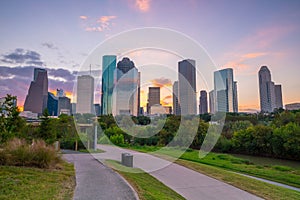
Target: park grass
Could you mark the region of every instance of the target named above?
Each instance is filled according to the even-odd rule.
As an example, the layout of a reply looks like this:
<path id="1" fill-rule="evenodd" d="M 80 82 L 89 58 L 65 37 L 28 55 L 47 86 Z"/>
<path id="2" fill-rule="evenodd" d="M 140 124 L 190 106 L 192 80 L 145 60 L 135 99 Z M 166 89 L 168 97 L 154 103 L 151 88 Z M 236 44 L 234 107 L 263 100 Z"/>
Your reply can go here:
<path id="1" fill-rule="evenodd" d="M 146 173 L 140 169 L 126 167 L 120 164 L 119 162 L 111 160 L 107 160 L 106 159 L 105 164 L 112 168 L 125 178 L 138 194 L 140 200 L 154 200 L 158 199 L 163 200 L 183 200 L 184 198 L 174 191 L 166 186 L 155 178 L 147 173 Z"/>
<path id="2" fill-rule="evenodd" d="M 61 163 L 61 169 L 43 169 L 27 167 L 5 166 L 0 166 L 0 199 L 3 200 L 32 199 L 46 199 L 69 200 L 73 198 L 73 194 L 76 183 L 75 182 L 75 173 L 73 165 L 65 162 Z"/>
<path id="3" fill-rule="evenodd" d="M 99 149 L 96 150 L 92 149 L 88 149 L 90 150 L 86 149 L 80 149 L 79 152 L 84 153 L 103 153 L 106 151 Z"/>
<path id="4" fill-rule="evenodd" d="M 281 165 L 263 165 L 255 164 L 246 159 L 238 158 L 234 156 L 228 154 L 214 153 L 211 152 L 203 158 L 199 158 L 199 151 L 189 149 L 184 152 L 178 148 L 163 148 L 152 146 L 131 146 L 128 148 L 143 152 L 151 152 L 156 155 L 165 155 L 173 157 L 181 153 L 180 160 L 192 161 L 191 162 L 204 164 L 217 167 L 228 170 L 236 172 L 250 175 L 262 178 L 281 183 L 300 188 L 300 169 L 282 165 L 282 160 L 280 163 Z"/>

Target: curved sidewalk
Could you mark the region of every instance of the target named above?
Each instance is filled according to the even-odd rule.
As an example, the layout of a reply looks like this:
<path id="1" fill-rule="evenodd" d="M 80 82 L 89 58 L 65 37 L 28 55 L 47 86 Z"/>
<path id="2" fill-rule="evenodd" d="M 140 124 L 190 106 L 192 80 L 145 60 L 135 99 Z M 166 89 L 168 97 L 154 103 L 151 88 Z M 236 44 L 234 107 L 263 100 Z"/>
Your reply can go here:
<path id="1" fill-rule="evenodd" d="M 63 154 L 63 158 L 70 162 L 74 163 L 76 172 L 76 187 L 74 195 L 74 200 L 133 200 L 137 199 L 135 193 L 132 189 L 124 180 L 121 176 L 109 168 L 100 163 L 90 154 L 82 153 L 68 152 L 67 154 Z"/>
<path id="2" fill-rule="evenodd" d="M 99 160 L 104 159 L 111 159 L 120 161 L 121 157 L 121 153 L 125 153 L 125 152 L 133 154 L 134 166 L 143 170 L 149 173 L 167 186 L 175 191 L 181 195 L 185 198 L 189 200 L 202 200 L 200 199 L 218 200 L 222 199 L 223 200 L 251 200 L 262 199 L 247 192 L 225 183 L 179 165 L 151 155 L 130 150 L 124 149 L 118 147 L 106 145 L 98 145 L 98 148 L 102 149 L 107 152 L 99 154 L 94 154 L 94 157 Z"/>

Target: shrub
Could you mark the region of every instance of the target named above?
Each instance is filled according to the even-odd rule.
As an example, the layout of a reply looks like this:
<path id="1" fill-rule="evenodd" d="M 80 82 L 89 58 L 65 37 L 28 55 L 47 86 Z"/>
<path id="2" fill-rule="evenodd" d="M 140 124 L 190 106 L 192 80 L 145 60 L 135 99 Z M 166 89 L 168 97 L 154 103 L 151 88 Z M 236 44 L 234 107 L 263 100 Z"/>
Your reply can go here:
<path id="1" fill-rule="evenodd" d="M 52 168 L 61 162 L 61 158 L 59 154 L 55 150 L 53 146 L 46 145 L 46 143 L 42 140 L 33 141 L 32 144 L 28 144 L 25 140 L 22 140 L 15 138 L 6 143 L 3 148 L 0 152 L 0 165 L 23 166 L 43 168 Z"/>

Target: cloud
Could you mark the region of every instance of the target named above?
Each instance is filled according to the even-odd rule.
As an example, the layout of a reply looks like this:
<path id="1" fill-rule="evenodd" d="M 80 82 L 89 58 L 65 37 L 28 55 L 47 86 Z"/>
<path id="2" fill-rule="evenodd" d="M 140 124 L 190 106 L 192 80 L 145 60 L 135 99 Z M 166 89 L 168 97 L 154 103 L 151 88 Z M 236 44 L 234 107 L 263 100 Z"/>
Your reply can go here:
<path id="1" fill-rule="evenodd" d="M 1 60 L 3 63 L 12 64 L 21 64 L 36 65 L 40 66 L 44 64 L 42 60 L 41 59 L 41 55 L 38 53 L 34 51 L 22 49 L 23 48 L 18 48 L 13 51 L 13 52 L 5 54 L 3 54 Z"/>
<path id="2" fill-rule="evenodd" d="M 87 20 L 89 18 L 87 17 L 88 16 L 82 15 L 78 17 L 83 20 Z"/>
<path id="3" fill-rule="evenodd" d="M 150 0 L 135 0 L 135 7 L 141 12 L 148 12 L 150 8 Z"/>
<path id="4" fill-rule="evenodd" d="M 55 50 L 59 48 L 57 47 L 52 43 L 48 42 L 45 42 L 41 44 L 42 46 L 47 48 Z"/>
<path id="5" fill-rule="evenodd" d="M 270 54 L 267 52 L 253 52 L 251 53 L 241 54 L 237 54 L 230 56 L 235 58 L 231 59 L 233 60 L 227 62 L 222 68 L 232 68 L 236 70 L 239 74 L 242 71 L 246 71 L 250 69 L 250 67 L 247 63 L 249 60 L 265 56 Z"/>
<path id="6" fill-rule="evenodd" d="M 166 96 L 162 99 L 160 100 L 160 104 L 163 106 L 171 106 L 172 104 L 172 95 L 168 95 Z"/>
<path id="7" fill-rule="evenodd" d="M 110 15 L 108 16 L 102 16 L 96 20 L 90 20 L 86 23 L 83 24 L 84 30 L 88 32 L 102 32 L 106 30 L 109 30 L 112 25 L 113 25 L 112 20 L 117 18 L 118 17 L 114 15 Z"/>
<path id="8" fill-rule="evenodd" d="M 159 88 L 163 87 L 167 87 L 172 86 L 172 82 L 171 79 L 169 79 L 161 77 L 162 78 L 159 78 L 151 80 L 152 85 L 154 85 L 156 87 L 161 87 Z"/>

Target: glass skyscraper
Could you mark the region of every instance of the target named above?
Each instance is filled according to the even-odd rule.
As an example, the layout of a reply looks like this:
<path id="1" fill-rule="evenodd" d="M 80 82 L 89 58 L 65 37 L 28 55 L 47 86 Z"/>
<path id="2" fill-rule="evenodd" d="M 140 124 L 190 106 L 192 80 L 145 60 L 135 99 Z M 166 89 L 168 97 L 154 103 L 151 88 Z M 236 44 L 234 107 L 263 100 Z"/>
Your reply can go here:
<path id="1" fill-rule="evenodd" d="M 196 77 L 195 60 L 187 59 L 188 60 L 183 60 L 178 63 L 178 76 L 179 96 L 179 102 L 181 111 L 181 115 L 192 115 L 197 114 L 196 92 Z"/>
<path id="2" fill-rule="evenodd" d="M 237 84 L 233 79 L 233 69 L 231 68 L 226 68 L 228 69 L 224 69 L 214 72 L 214 98 L 215 103 L 214 108 L 215 108 L 215 112 L 238 112 L 237 88 Z"/>
<path id="3" fill-rule="evenodd" d="M 116 71 L 115 76 L 116 74 L 116 80 L 114 101 L 113 114 L 118 115 L 132 115 L 137 116 L 139 112 L 139 97 L 138 99 L 139 94 L 139 90 L 138 90 L 140 82 L 139 77 L 140 79 L 140 75 L 137 69 L 134 64 L 130 59 L 125 57 L 120 61 L 118 62 Z"/>
<path id="4" fill-rule="evenodd" d="M 116 67 L 116 56 L 114 55 L 104 55 L 102 59 L 102 86 L 101 105 L 101 114 L 105 115 L 110 114 L 112 114 L 112 98 L 114 86 L 114 75 Z"/>
<path id="5" fill-rule="evenodd" d="M 270 71 L 267 66 L 262 66 L 260 69 L 258 74 L 259 78 L 259 85 L 260 99 L 260 103 L 261 111 L 264 112 L 273 112 L 275 108 L 279 108 L 282 107 L 282 96 L 281 85 L 275 85 L 271 78 L 271 74 Z"/>

